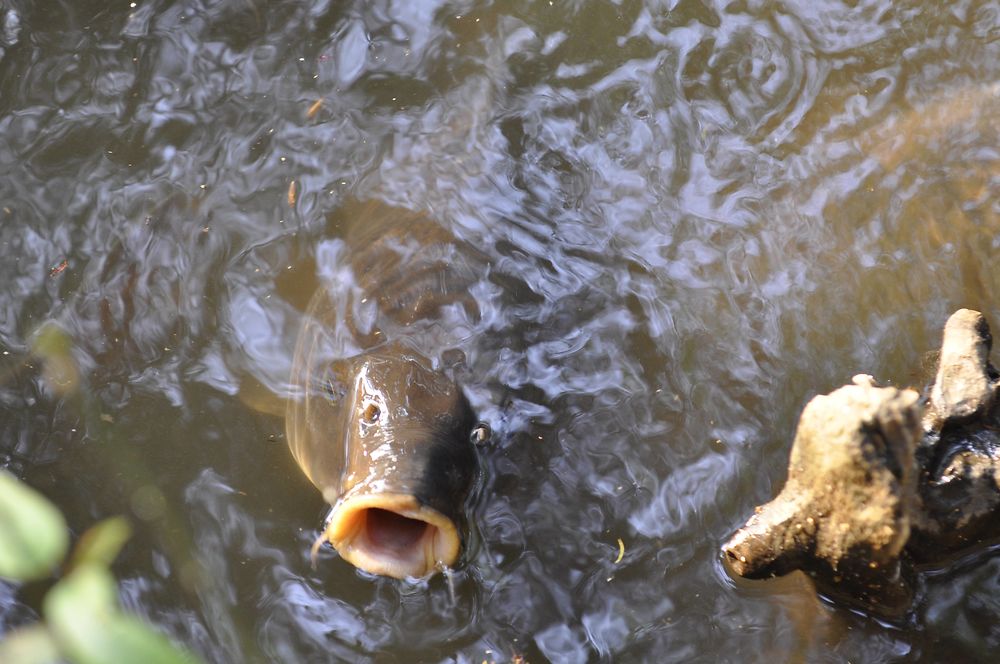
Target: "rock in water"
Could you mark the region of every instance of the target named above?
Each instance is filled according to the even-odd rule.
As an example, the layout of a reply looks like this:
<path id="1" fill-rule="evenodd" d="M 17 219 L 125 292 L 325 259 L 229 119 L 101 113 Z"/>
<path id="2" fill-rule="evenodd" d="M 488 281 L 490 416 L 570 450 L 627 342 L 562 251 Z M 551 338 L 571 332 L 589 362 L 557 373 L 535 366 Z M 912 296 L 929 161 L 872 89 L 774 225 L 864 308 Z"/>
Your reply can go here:
<path id="1" fill-rule="evenodd" d="M 799 569 L 808 572 L 832 594 L 860 601 L 870 608 L 894 611 L 908 607 L 910 595 L 908 580 L 914 565 L 941 565 L 957 552 L 1000 537 L 1000 413 L 995 399 L 1000 377 L 990 362 L 991 333 L 981 313 L 963 308 L 951 316 L 945 326 L 939 368 L 925 409 L 914 391 L 876 387 L 870 376 L 856 376 L 853 384 L 811 401 L 803 411 L 791 453 L 788 480 L 778 497 L 762 507 L 722 548 L 733 572 L 751 579 L 783 574 Z"/>
<path id="2" fill-rule="evenodd" d="M 949 318 L 945 326 L 938 371 L 930 397 L 930 404 L 927 410 L 927 428 L 939 431 L 947 423 L 959 423 L 983 414 L 992 406 L 997 386 L 997 371 L 988 363 L 992 340 L 988 324 L 980 312 L 961 308 Z"/>
<path id="3" fill-rule="evenodd" d="M 992 337 L 986 319 L 977 311 L 962 309 L 950 316 L 945 327 L 938 371 L 924 419 L 926 435 L 917 457 L 923 471 L 918 486 L 919 502 L 914 512 L 914 533 L 907 548 L 911 556 L 919 562 L 936 563 L 956 551 L 1000 535 L 1000 420 L 996 412 L 997 371 L 989 361 Z"/>
<path id="4" fill-rule="evenodd" d="M 871 376 L 856 376 L 853 384 L 810 400 L 802 414 L 793 444 L 786 485 L 775 499 L 759 508 L 747 523 L 722 548 L 734 572 L 747 578 L 762 578 L 802 569 L 818 579 L 839 586 L 852 596 L 893 602 L 907 590 L 899 586 L 898 571 L 899 556 L 910 534 L 909 512 L 916 490 L 915 450 L 922 434 L 918 392 L 875 385 Z"/>

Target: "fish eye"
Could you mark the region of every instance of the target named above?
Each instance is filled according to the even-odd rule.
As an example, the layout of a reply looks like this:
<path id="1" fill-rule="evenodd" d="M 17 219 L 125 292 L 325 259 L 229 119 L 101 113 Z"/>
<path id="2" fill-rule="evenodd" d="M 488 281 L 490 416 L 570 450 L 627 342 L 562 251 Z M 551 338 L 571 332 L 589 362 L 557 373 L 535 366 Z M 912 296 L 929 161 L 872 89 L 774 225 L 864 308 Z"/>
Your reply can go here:
<path id="1" fill-rule="evenodd" d="M 372 401 L 369 401 L 364 407 L 361 415 L 364 422 L 368 424 L 374 424 L 380 418 L 381 412 L 379 405 Z"/>
<path id="2" fill-rule="evenodd" d="M 470 435 L 470 439 L 473 444 L 482 444 L 488 441 L 491 436 L 491 431 L 489 425 L 483 422 L 479 422 L 472 430 Z"/>

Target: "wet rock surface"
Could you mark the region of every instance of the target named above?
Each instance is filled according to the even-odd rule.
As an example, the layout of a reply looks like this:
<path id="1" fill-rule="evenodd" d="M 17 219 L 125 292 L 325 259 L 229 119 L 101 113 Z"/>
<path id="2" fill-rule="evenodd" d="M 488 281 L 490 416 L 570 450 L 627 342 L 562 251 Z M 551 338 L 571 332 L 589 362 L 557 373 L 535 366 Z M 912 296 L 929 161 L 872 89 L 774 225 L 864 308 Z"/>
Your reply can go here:
<path id="1" fill-rule="evenodd" d="M 988 324 L 980 312 L 961 308 L 951 316 L 945 326 L 937 376 L 930 395 L 930 399 L 926 412 L 926 427 L 932 431 L 939 431 L 946 425 L 953 425 L 984 415 L 993 404 L 997 386 L 997 371 L 989 362 L 992 339 Z"/>
<path id="2" fill-rule="evenodd" d="M 722 548 L 725 557 L 735 575 L 756 579 L 802 570 L 811 575 L 825 593 L 889 612 L 905 610 L 913 597 L 913 579 L 920 566 L 943 565 L 954 555 L 1000 535 L 1000 419 L 995 399 L 999 374 L 989 361 L 992 338 L 987 322 L 981 313 L 963 308 L 950 317 L 945 327 L 936 380 L 924 401 L 915 390 L 878 387 L 871 376 L 855 376 L 852 384 L 811 400 L 802 412 L 791 451 L 787 483 L 775 499 L 759 508 Z"/>
<path id="3" fill-rule="evenodd" d="M 917 454 L 921 475 L 918 485 L 918 502 L 914 511 L 914 531 L 908 549 L 914 560 L 931 563 L 982 540 L 988 540 L 1000 535 L 1000 420 L 995 397 L 998 385 L 998 373 L 989 360 L 992 338 L 984 317 L 979 312 L 963 309 L 950 316 L 945 328 L 938 371 L 925 413 L 925 436 Z"/>

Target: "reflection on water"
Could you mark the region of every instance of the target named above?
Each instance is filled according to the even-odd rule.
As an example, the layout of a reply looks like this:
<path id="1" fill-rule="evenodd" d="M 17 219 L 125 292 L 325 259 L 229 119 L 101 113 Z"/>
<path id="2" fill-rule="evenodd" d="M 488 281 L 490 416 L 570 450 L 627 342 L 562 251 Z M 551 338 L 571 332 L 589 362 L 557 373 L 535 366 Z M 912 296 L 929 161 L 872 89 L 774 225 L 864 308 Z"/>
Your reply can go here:
<path id="1" fill-rule="evenodd" d="M 0 299 L 0 450 L 5 464 L 58 501 L 77 533 L 104 515 L 129 511 L 139 528 L 117 567 L 125 603 L 213 661 L 508 661 L 725 661 L 745 658 L 814 661 L 985 661 L 1000 645 L 995 560 L 979 560 L 928 580 L 909 622 L 891 626 L 818 601 L 805 578 L 754 584 L 730 580 L 718 563 L 718 544 L 780 485 L 798 409 L 862 370 L 894 383 L 922 385 L 946 314 L 963 305 L 983 310 L 996 328 L 1000 234 L 1000 15 L 994 3 L 594 1 L 265 3 L 254 0 L 145 0 L 123 3 L 8 0 L 0 3 L 0 267 L 6 295 Z M 281 421 L 246 406 L 288 392 L 288 368 L 305 301 L 320 280 L 351 279 L 334 214 L 350 199 L 376 198 L 431 215 L 486 254 L 491 267 L 473 290 L 483 315 L 461 342 L 463 380 L 476 407 L 497 433 L 474 514 L 470 560 L 454 574 L 454 598 L 442 577 L 412 585 L 366 577 L 325 551 L 315 571 L 308 560 L 324 505 L 287 454 Z M 80 389 L 61 394 L 31 349 L 46 322 L 68 334 Z M 31 592 L 0 583 L 0 626 L 29 622 L 38 608 Z"/>

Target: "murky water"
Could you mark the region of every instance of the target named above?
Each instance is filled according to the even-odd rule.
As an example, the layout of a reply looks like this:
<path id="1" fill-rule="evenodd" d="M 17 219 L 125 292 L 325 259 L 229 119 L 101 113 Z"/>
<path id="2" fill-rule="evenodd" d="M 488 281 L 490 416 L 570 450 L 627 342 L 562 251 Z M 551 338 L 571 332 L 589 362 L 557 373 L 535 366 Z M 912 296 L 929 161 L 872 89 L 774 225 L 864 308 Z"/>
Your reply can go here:
<path id="1" fill-rule="evenodd" d="M 864 371 L 896 384 L 923 385 L 946 316 L 961 305 L 980 309 L 1000 329 L 1000 9 L 996 2 L 758 1 L 349 2 L 0 0 L 0 391 L 2 463 L 56 500 L 78 533 L 106 514 L 129 513 L 138 531 L 116 566 L 126 604 L 211 661 L 632 661 L 987 661 L 1000 647 L 1000 559 L 984 557 L 930 576 L 909 620 L 892 625 L 819 601 L 803 577 L 735 584 L 719 566 L 718 545 L 781 485 L 797 414 L 806 401 Z M 375 198 L 430 214 L 488 255 L 492 270 L 473 291 L 484 316 L 458 343 L 469 397 L 497 433 L 473 513 L 475 547 L 452 580 L 410 584 L 365 577 L 326 551 L 313 571 L 308 555 L 325 507 L 288 455 L 281 420 L 251 409 L 259 394 L 284 391 L 302 309 L 317 281 L 343 269 L 335 213 L 352 198 Z M 74 366 L 46 374 L 29 353 L 35 332 L 49 321 L 72 339 Z M 38 592 L 0 583 L 0 627 L 33 621 Z"/>

